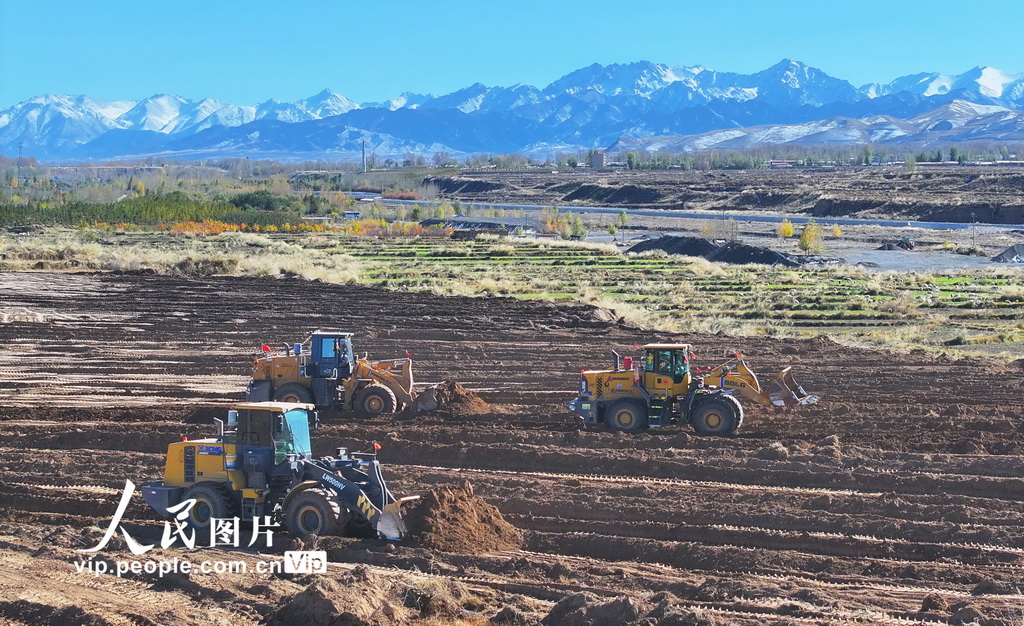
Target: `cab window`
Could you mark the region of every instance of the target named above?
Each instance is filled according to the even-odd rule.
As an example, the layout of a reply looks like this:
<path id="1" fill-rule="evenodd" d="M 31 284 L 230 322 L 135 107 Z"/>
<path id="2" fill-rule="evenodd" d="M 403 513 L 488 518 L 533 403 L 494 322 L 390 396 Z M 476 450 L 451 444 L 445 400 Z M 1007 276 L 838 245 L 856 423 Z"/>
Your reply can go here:
<path id="1" fill-rule="evenodd" d="M 674 374 L 677 376 L 682 376 L 689 372 L 689 366 L 686 351 L 680 351 L 675 354 L 675 365 Z"/>
<path id="2" fill-rule="evenodd" d="M 673 371 L 673 352 L 668 350 L 659 350 L 658 355 L 657 372 L 663 374 L 672 375 Z"/>
<path id="3" fill-rule="evenodd" d="M 322 344 L 321 353 L 322 357 L 326 359 L 333 358 L 335 355 L 335 345 L 336 341 L 332 338 L 322 338 Z"/>
<path id="4" fill-rule="evenodd" d="M 645 364 L 645 371 L 650 372 L 654 372 L 669 375 L 673 375 L 673 352 L 670 350 L 652 350 L 647 352 Z"/>

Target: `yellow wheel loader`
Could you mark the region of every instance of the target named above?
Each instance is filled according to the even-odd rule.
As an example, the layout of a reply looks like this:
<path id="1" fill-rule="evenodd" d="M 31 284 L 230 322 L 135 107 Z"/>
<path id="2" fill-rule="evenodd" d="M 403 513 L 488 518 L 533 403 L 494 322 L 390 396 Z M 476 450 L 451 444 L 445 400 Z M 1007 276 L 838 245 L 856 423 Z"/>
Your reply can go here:
<path id="1" fill-rule="evenodd" d="M 635 367 L 631 357 L 621 358 L 618 353 L 613 353 L 613 370 L 582 370 L 579 395 L 567 404 L 579 420 L 589 424 L 603 423 L 615 430 L 634 431 L 671 424 L 690 424 L 699 434 L 733 435 L 742 425 L 744 414 L 738 396 L 769 406 L 786 407 L 814 404 L 819 397 L 807 394 L 796 382 L 787 366 L 764 388 L 738 352 L 722 365 L 704 371 L 690 367 L 694 356 L 690 344 L 650 344 L 644 346 L 644 360 Z"/>
<path id="2" fill-rule="evenodd" d="M 304 343 L 287 347 L 284 354 L 275 354 L 264 344 L 264 354 L 255 358 L 252 371 L 252 378 L 247 390 L 247 399 L 252 402 L 269 401 L 311 403 L 320 409 L 341 409 L 376 415 L 399 412 L 414 403 L 412 360 L 408 358 L 376 361 L 371 361 L 367 358 L 355 358 L 350 333 L 317 330 Z"/>
<path id="3" fill-rule="evenodd" d="M 340 534 L 397 540 L 407 534 L 401 513 L 401 504 L 417 497 L 396 499 L 387 488 L 375 453 L 349 454 L 345 448 L 338 448 L 335 457 L 312 457 L 309 424 L 318 424 L 314 407 L 309 404 L 264 402 L 240 404 L 228 411 L 226 423 L 219 419 L 217 437 L 173 442 L 168 448 L 163 478 L 142 487 L 143 498 L 160 516 L 171 517 L 171 509 L 191 499 L 184 523 L 199 532 L 209 532 L 215 519 L 239 518 L 243 521 L 267 517 L 282 523 L 294 536 Z"/>

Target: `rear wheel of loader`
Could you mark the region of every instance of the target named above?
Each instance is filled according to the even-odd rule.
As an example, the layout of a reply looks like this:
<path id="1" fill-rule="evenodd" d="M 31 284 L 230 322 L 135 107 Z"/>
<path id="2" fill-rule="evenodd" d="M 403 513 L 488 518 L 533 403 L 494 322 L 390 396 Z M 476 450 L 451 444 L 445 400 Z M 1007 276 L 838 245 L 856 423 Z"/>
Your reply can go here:
<path id="1" fill-rule="evenodd" d="M 196 531 L 203 532 L 209 531 L 213 518 L 226 519 L 236 516 L 236 506 L 230 490 L 227 486 L 219 483 L 204 482 L 192 486 L 184 493 L 183 500 L 195 499 L 195 503 L 189 510 L 185 523 Z"/>
<path id="2" fill-rule="evenodd" d="M 378 385 L 371 385 L 361 391 L 358 395 L 356 404 L 359 411 L 368 414 L 373 415 L 394 413 L 396 411 L 397 403 L 394 393 L 385 387 Z"/>
<path id="3" fill-rule="evenodd" d="M 303 386 L 297 383 L 287 383 L 276 390 L 273 396 L 275 401 L 293 403 L 312 403 L 312 396 L 309 390 Z"/>
<path id="4" fill-rule="evenodd" d="M 341 513 L 339 505 L 324 490 L 312 488 L 303 491 L 290 499 L 285 516 L 285 523 L 289 531 L 296 537 L 302 537 L 308 535 L 328 535 L 336 533 Z"/>
<path id="5" fill-rule="evenodd" d="M 722 395 L 716 395 L 700 402 L 693 410 L 691 416 L 691 422 L 695 430 L 701 434 L 726 435 L 735 433 L 741 424 L 742 416 L 742 408 L 734 398 Z"/>
<path id="6" fill-rule="evenodd" d="M 642 402 L 632 399 L 622 399 L 611 404 L 605 412 L 605 422 L 610 429 L 632 432 L 640 430 L 646 425 L 646 409 Z"/>

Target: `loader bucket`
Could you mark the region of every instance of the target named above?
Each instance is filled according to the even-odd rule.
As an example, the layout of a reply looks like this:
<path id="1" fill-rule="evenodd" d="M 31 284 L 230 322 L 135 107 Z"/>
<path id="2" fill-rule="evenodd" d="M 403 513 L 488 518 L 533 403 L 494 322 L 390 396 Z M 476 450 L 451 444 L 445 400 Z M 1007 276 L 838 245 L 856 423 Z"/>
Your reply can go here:
<path id="1" fill-rule="evenodd" d="M 389 540 L 395 541 L 399 541 L 407 535 L 407 530 L 401 512 L 401 506 L 403 503 L 419 499 L 419 496 L 408 496 L 385 506 L 378 519 L 376 525 L 376 530 L 384 537 Z"/>
<path id="2" fill-rule="evenodd" d="M 770 382 L 768 391 L 771 402 L 774 406 L 787 407 L 816 404 L 819 400 L 819 396 L 807 394 L 794 378 L 790 367 L 786 367 Z"/>

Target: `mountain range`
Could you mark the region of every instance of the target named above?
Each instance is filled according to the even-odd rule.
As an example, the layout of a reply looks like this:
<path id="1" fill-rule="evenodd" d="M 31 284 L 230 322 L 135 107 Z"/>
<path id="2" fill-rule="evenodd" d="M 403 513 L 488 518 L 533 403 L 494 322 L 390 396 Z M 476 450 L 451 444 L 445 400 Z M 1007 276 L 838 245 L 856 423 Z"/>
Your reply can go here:
<path id="1" fill-rule="evenodd" d="M 787 143 L 814 145 L 831 143 L 928 144 L 977 140 L 1024 141 L 1024 76 L 982 66 L 958 75 L 923 73 L 858 87 L 800 62 L 787 59 L 754 74 L 720 72 L 700 66 L 676 66 L 647 62 L 590 66 L 576 70 L 542 88 L 523 84 L 493 88 L 478 83 L 446 95 L 404 93 L 388 101 L 357 103 L 329 89 L 297 102 L 268 101 L 246 107 L 210 99 L 192 100 L 162 93 L 139 101 L 100 101 L 84 95 L 38 96 L 0 111 L 0 154 L 15 155 L 21 145 L 25 155 L 48 161 L 78 161 L 155 156 L 184 159 L 243 157 L 287 160 L 355 158 L 363 146 L 380 157 L 447 152 L 454 156 L 480 152 L 543 154 L 587 148 L 695 151 Z"/>

